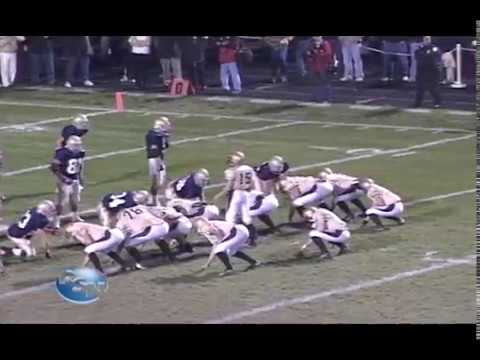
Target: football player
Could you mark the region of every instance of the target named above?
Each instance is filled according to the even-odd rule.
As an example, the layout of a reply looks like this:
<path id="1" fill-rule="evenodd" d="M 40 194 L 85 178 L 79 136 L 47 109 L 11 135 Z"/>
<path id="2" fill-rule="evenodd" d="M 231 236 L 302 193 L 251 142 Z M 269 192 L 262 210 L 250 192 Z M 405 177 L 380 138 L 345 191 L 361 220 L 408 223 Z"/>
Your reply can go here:
<path id="1" fill-rule="evenodd" d="M 164 238 L 165 241 L 174 240 L 178 243 L 180 251 L 185 251 L 191 253 L 193 252 L 193 246 L 185 240 L 190 233 L 192 228 L 192 222 L 185 216 L 179 212 L 175 209 L 167 206 L 168 207 L 160 207 L 152 208 L 151 211 L 154 214 L 165 221 L 169 226 L 169 231 Z"/>
<path id="2" fill-rule="evenodd" d="M 162 117 L 154 122 L 153 128 L 149 130 L 146 136 L 146 148 L 148 161 L 149 173 L 151 180 L 151 187 L 152 203 L 155 207 L 159 202 L 158 195 L 164 185 L 166 178 L 166 165 L 164 157 L 164 151 L 169 148 L 169 133 L 171 129 L 171 123 L 167 117 Z"/>
<path id="3" fill-rule="evenodd" d="M 250 235 L 247 228 L 243 225 L 224 221 L 210 220 L 201 217 L 194 220 L 194 227 L 198 233 L 208 239 L 212 246 L 211 252 L 206 264 L 200 270 L 206 270 L 215 256 L 223 263 L 226 270 L 219 275 L 222 276 L 232 273 L 233 269 L 229 257 L 233 256 L 243 260 L 250 264 L 247 270 L 258 266 L 260 263 L 240 250 L 246 246 Z"/>
<path id="4" fill-rule="evenodd" d="M 234 172 L 236 168 L 244 163 L 246 158 L 244 153 L 240 151 L 237 151 L 229 155 L 228 155 L 226 163 L 228 167 L 224 172 L 224 176 L 226 183 L 225 187 L 218 193 L 212 198 L 216 202 L 224 196 L 228 197 L 227 198 L 227 208 L 229 206 L 233 192 L 232 185 L 232 181 Z"/>
<path id="5" fill-rule="evenodd" d="M 100 253 L 106 254 L 121 266 L 122 270 L 126 270 L 127 268 L 126 262 L 120 257 L 117 251 L 121 243 L 125 240 L 125 236 L 121 230 L 108 228 L 107 227 L 95 224 L 83 222 L 76 222 L 68 224 L 65 228 L 65 233 L 85 246 L 84 251 L 86 255 L 84 260 L 81 266 L 86 266 L 90 261 L 97 270 L 103 273 L 104 272 L 98 255 Z"/>
<path id="6" fill-rule="evenodd" d="M 82 137 L 89 132 L 89 121 L 86 115 L 80 114 L 74 118 L 72 124 L 64 127 L 62 130 L 61 135 L 57 141 L 57 148 L 61 148 L 65 146 L 68 140 L 71 136 L 75 136 Z"/>
<path id="7" fill-rule="evenodd" d="M 165 191 L 165 196 L 168 201 L 179 198 L 204 202 L 205 198 L 204 193 L 204 187 L 208 184 L 209 180 L 209 171 L 205 169 L 201 169 L 181 178 L 175 180 L 168 184 L 167 188 Z"/>
<path id="8" fill-rule="evenodd" d="M 55 232 L 52 224 L 56 222 L 57 214 L 55 205 L 52 201 L 46 200 L 41 202 L 35 207 L 26 211 L 19 221 L 10 225 L 7 230 L 7 237 L 17 246 L 11 250 L 12 255 L 17 256 L 31 257 L 36 256 L 37 252 L 31 241 L 34 238 L 40 238 L 43 242 L 45 249 L 45 254 L 48 259 L 51 255 L 48 244 L 47 235 Z"/>
<path id="9" fill-rule="evenodd" d="M 2 208 L 2 203 L 6 200 L 6 196 L 1 192 L 0 193 L 0 212 Z M 2 170 L 3 166 L 3 153 L 1 149 L 0 150 L 0 171 Z M 1 220 L 2 220 L 1 216 L 0 219 Z"/>
<path id="10" fill-rule="evenodd" d="M 256 167 L 255 170 L 259 184 L 260 189 L 264 195 L 263 202 L 269 204 L 274 207 L 267 213 L 264 213 L 258 216 L 259 220 L 266 224 L 271 230 L 275 230 L 275 226 L 269 215 L 270 212 L 279 207 L 279 203 L 274 191 L 278 188 L 279 181 L 285 177 L 288 170 L 290 168 L 288 163 L 284 161 L 282 157 L 278 156 L 274 156 L 269 162 L 266 162 Z"/>
<path id="11" fill-rule="evenodd" d="M 172 263 L 175 259 L 165 239 L 169 231 L 169 226 L 167 222 L 159 216 L 154 214 L 153 208 L 142 205 L 119 211 L 118 220 L 116 227 L 122 231 L 127 237 L 124 244 L 126 250 L 136 263 L 134 268 L 141 269 L 146 269 L 141 263 L 141 255 L 137 248 L 138 246 L 149 242 L 154 241 L 167 256 Z"/>
<path id="12" fill-rule="evenodd" d="M 78 206 L 80 201 L 81 186 L 83 186 L 84 177 L 83 162 L 85 156 L 85 152 L 82 146 L 82 141 L 80 137 L 76 136 L 71 136 L 67 141 L 65 147 L 56 150 L 54 159 L 51 164 L 51 170 L 56 177 L 57 195 L 57 210 L 58 216 L 62 214 L 64 205 L 68 200 L 70 208 L 73 213 L 73 222 L 84 221 L 80 218 Z M 56 226 L 59 227 L 59 217 Z"/>
<path id="13" fill-rule="evenodd" d="M 359 217 L 365 217 L 366 208 L 360 199 L 361 197 L 365 195 L 365 191 L 360 188 L 358 182 L 358 178 L 339 173 L 335 173 L 329 168 L 325 168 L 319 173 L 334 185 L 334 192 L 335 204 L 348 216 L 343 220 L 347 222 L 356 218 L 346 202 L 350 201 L 362 211 Z"/>
<path id="14" fill-rule="evenodd" d="M 282 192 L 287 193 L 292 203 L 292 207 L 289 213 L 289 221 L 292 220 L 295 209 L 301 216 L 306 207 L 313 206 L 320 206 L 326 208 L 330 208 L 325 202 L 333 193 L 333 185 L 325 179 L 324 174 L 320 174 L 319 177 L 304 176 L 294 177 L 287 177 L 281 180 L 279 186 Z"/>
<path id="15" fill-rule="evenodd" d="M 254 169 L 247 165 L 240 165 L 234 170 L 233 177 L 230 181 L 233 192 L 230 203 L 225 215 L 225 220 L 233 224 L 242 224 L 246 226 L 249 232 L 250 238 L 250 245 L 255 245 L 255 241 L 257 237 L 257 232 L 252 222 L 252 218 L 250 214 L 250 203 L 251 191 L 255 190 L 256 176 Z"/>
<path id="16" fill-rule="evenodd" d="M 314 208 L 312 207 L 307 209 L 303 213 L 304 217 L 311 226 L 312 229 L 309 233 L 309 241 L 303 245 L 299 253 L 300 257 L 302 255 L 304 250 L 310 245 L 314 243 L 318 246 L 322 253 L 326 253 L 328 258 L 333 258 L 325 243 L 327 242 L 339 247 L 340 251 L 337 255 L 341 255 L 349 251 L 348 242 L 351 236 L 349 231 L 345 222 L 332 212 L 323 208 Z"/>
<path id="17" fill-rule="evenodd" d="M 380 218 L 386 218 L 394 221 L 401 226 L 406 222 L 401 216 L 404 210 L 404 206 L 400 197 L 391 191 L 377 184 L 371 179 L 366 178 L 359 180 L 359 186 L 366 191 L 368 198 L 372 201 L 372 206 L 365 211 L 367 218 L 363 221 L 363 225 L 366 225 L 370 219 L 375 223 L 377 229 L 382 230 L 388 229 L 381 222 Z"/>
<path id="18" fill-rule="evenodd" d="M 134 207 L 138 205 L 146 205 L 148 201 L 149 197 L 148 191 L 143 190 L 139 191 L 131 191 L 119 193 L 110 193 L 104 196 L 97 208 L 97 212 L 102 225 L 108 227 L 114 227 L 117 215 L 120 210 Z"/>

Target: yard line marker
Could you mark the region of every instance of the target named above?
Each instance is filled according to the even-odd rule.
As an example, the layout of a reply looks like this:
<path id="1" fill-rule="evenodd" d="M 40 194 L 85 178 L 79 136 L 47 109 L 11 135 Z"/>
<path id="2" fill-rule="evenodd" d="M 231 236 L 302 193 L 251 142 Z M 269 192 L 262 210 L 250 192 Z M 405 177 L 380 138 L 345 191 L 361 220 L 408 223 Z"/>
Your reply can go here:
<path id="1" fill-rule="evenodd" d="M 336 126 L 337 125 L 328 124 L 326 125 L 321 126 L 321 128 L 331 128 Z"/>
<path id="2" fill-rule="evenodd" d="M 362 130 L 366 130 L 371 129 L 371 126 L 361 126 L 363 127 L 359 127 L 356 129 L 361 131 Z"/>
<path id="3" fill-rule="evenodd" d="M 61 117 L 33 122 L 28 123 L 14 124 L 0 127 L 0 131 L 10 129 L 17 129 L 23 127 L 29 127 L 54 123 L 70 120 L 72 120 L 76 116 L 74 115 L 71 116 Z M 86 113 L 87 117 L 91 117 L 105 115 L 115 113 L 117 112 L 114 110 L 105 110 L 107 111 L 103 111 L 88 113 Z"/>
<path id="4" fill-rule="evenodd" d="M 405 203 L 406 206 L 412 206 L 421 203 L 429 202 L 433 201 L 446 199 L 452 197 L 468 194 L 476 192 L 476 189 L 470 189 L 468 190 L 467 190 L 440 195 L 422 199 L 416 200 L 409 202 Z"/>
<path id="5" fill-rule="evenodd" d="M 344 151 L 344 149 L 337 147 L 318 146 L 308 146 L 308 148 L 321 150 L 332 151 Z"/>
<path id="6" fill-rule="evenodd" d="M 459 259 L 450 259 L 454 261 L 430 265 L 431 266 L 406 271 L 374 280 L 366 280 L 349 286 L 336 288 L 318 293 L 280 301 L 264 306 L 256 307 L 246 311 L 231 314 L 217 319 L 206 321 L 205 324 L 221 324 L 230 322 L 253 316 L 259 314 L 268 312 L 299 304 L 303 304 L 319 300 L 333 296 L 352 293 L 361 290 L 375 287 L 400 280 L 411 278 L 439 270 L 461 265 L 474 265 L 475 263 L 471 257 L 466 257 Z"/>
<path id="7" fill-rule="evenodd" d="M 261 104 L 278 104 L 282 103 L 282 101 L 277 99 L 265 99 L 256 98 L 248 100 L 250 103 Z"/>
<path id="8" fill-rule="evenodd" d="M 393 154 L 392 157 L 400 157 L 407 156 L 411 155 L 416 154 L 416 151 L 410 151 L 412 152 L 407 152 L 403 153 Z"/>
<path id="9" fill-rule="evenodd" d="M 184 112 L 162 111 L 153 111 L 150 109 L 128 109 L 124 112 L 144 114 L 147 110 L 153 114 L 168 115 L 175 116 L 182 115 L 200 117 L 206 117 L 211 118 L 217 116 L 221 116 L 225 119 L 242 120 L 250 120 L 262 122 L 273 122 L 278 123 L 292 121 L 291 119 L 276 119 L 250 116 L 234 115 L 223 115 L 212 113 L 192 113 Z M 351 123 L 341 122 L 309 121 L 308 123 L 321 125 L 323 124 L 327 125 L 353 127 L 364 126 L 369 126 L 373 128 L 397 129 L 427 131 L 434 131 L 438 130 L 449 131 L 454 131 L 468 133 L 473 133 L 476 131 L 457 128 L 433 128 L 413 126 L 395 125 L 387 125 L 371 123 Z M 24 106 L 41 107 L 65 109 L 95 110 L 99 111 L 106 110 L 112 110 L 111 108 L 68 105 L 70 106 L 44 103 L 20 102 L 0 100 L 0 105 L 11 105 Z M 332 105 L 330 104 L 312 103 L 298 103 L 299 105 L 310 104 L 320 107 L 327 107 Z"/>
<path id="10" fill-rule="evenodd" d="M 322 103 L 308 102 L 296 102 L 295 104 L 297 105 L 309 107 L 317 107 L 321 108 L 330 107 L 333 105 L 330 103 L 325 103 L 327 102 Z"/>
<path id="11" fill-rule="evenodd" d="M 176 145 L 181 144 L 215 139 L 238 135 L 259 132 L 279 128 L 287 127 L 291 126 L 302 125 L 303 121 L 295 121 L 291 122 L 282 123 L 255 128 L 237 130 L 218 134 L 182 139 L 171 142 L 172 145 Z M 97 159 L 101 159 L 123 154 L 129 154 L 145 150 L 144 146 L 130 149 L 114 151 L 96 155 L 85 157 L 86 161 Z M 49 164 L 3 173 L 2 176 L 6 177 L 13 176 L 49 168 Z"/>
<path id="12" fill-rule="evenodd" d="M 411 130 L 407 128 L 400 128 L 393 131 L 399 132 L 403 132 Z"/>

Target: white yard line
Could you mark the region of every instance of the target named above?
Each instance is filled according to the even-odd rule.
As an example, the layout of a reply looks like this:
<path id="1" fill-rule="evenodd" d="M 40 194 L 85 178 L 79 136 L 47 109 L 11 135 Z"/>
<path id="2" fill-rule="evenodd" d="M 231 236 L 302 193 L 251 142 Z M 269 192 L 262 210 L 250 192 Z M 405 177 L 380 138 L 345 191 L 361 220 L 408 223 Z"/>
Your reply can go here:
<path id="1" fill-rule="evenodd" d="M 183 139 L 171 142 L 172 145 L 176 145 L 181 144 L 195 142 L 222 138 L 244 134 L 264 131 L 279 128 L 298 125 L 302 125 L 304 123 L 300 121 L 292 121 L 273 125 L 269 125 L 261 127 L 239 130 L 212 135 Z M 145 150 L 145 146 L 140 147 L 110 152 L 86 157 L 86 161 L 97 159 L 101 159 L 124 154 L 129 154 Z M 6 177 L 19 175 L 49 168 L 49 164 L 18 170 L 3 173 L 2 176 Z"/>
<path id="2" fill-rule="evenodd" d="M 18 124 L 14 124 L 0 127 L 0 131 L 10 129 L 15 129 L 34 126 L 42 125 L 60 122 L 71 120 L 76 116 L 74 115 L 71 116 L 61 117 L 50 119 L 33 122 L 30 122 Z M 93 117 L 115 113 L 118 111 L 112 110 L 106 110 L 104 111 L 95 112 L 89 113 L 84 113 L 89 117 Z"/>
<path id="3" fill-rule="evenodd" d="M 367 105 L 363 105 L 359 104 L 357 105 L 353 105 L 349 106 L 350 109 L 365 110 L 370 110 L 368 111 L 377 110 L 385 109 L 388 107 L 381 106 Z"/>
<path id="4" fill-rule="evenodd" d="M 272 122 L 279 123 L 293 121 L 296 119 L 278 119 L 251 116 L 233 115 L 226 115 L 215 113 L 194 113 L 184 112 L 162 111 L 154 111 L 147 109 L 140 110 L 138 109 L 128 109 L 124 112 L 131 113 L 145 114 L 147 112 L 153 115 L 189 116 L 196 117 L 206 117 L 210 118 L 219 117 L 223 119 L 242 120 L 264 122 Z M 374 128 L 392 129 L 397 130 L 404 129 L 402 130 L 437 131 L 454 131 L 468 133 L 474 133 L 474 130 L 468 130 L 456 128 L 434 128 L 413 126 L 391 125 L 387 125 L 371 123 L 357 123 L 314 121 L 306 121 L 306 123 L 325 125 L 331 127 L 335 126 L 356 127 L 366 126 Z M 53 104 L 28 102 L 24 102 L 4 101 L 0 100 L 0 105 L 11 105 L 67 109 L 77 109 L 102 111 L 103 110 L 113 110 L 110 108 L 96 107 L 69 105 L 70 106 Z M 311 103 L 317 106 L 321 107 L 332 106 L 329 104 L 323 104 Z M 310 103 L 297 103 L 301 105 Z"/>
<path id="5" fill-rule="evenodd" d="M 451 259 L 452 261 L 436 264 L 421 268 L 402 272 L 389 276 L 374 280 L 367 280 L 354 284 L 345 287 L 341 287 L 305 296 L 298 297 L 287 300 L 278 301 L 265 306 L 257 307 L 241 312 L 233 313 L 223 317 L 205 322 L 207 324 L 220 324 L 238 321 L 247 317 L 251 317 L 256 315 L 273 311 L 288 307 L 294 305 L 308 303 L 337 295 L 349 294 L 361 290 L 381 286 L 385 284 L 426 274 L 435 271 L 462 265 L 474 265 L 475 261 L 470 256 L 459 259 Z"/>
<path id="6" fill-rule="evenodd" d="M 281 100 L 273 99 L 266 99 L 255 98 L 247 100 L 249 103 L 260 104 L 281 104 L 282 102 Z"/>
<path id="7" fill-rule="evenodd" d="M 402 157 L 416 154 L 416 151 L 413 151 L 409 152 L 401 153 L 393 154 L 392 157 Z"/>

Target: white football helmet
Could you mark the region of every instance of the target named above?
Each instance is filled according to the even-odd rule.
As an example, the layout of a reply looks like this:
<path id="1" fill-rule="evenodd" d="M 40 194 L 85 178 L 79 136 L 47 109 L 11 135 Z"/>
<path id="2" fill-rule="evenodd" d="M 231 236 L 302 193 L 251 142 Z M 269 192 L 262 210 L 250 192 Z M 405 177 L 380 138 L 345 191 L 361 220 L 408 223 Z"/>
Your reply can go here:
<path id="1" fill-rule="evenodd" d="M 155 132 L 167 132 L 171 129 L 171 125 L 170 120 L 166 117 L 163 116 L 156 120 L 155 120 L 154 124 L 153 129 Z"/>
<path id="2" fill-rule="evenodd" d="M 285 163 L 282 157 L 278 156 L 275 156 L 269 161 L 268 166 L 271 172 L 275 174 L 280 174 L 282 171 L 284 167 L 284 163 Z"/>
<path id="3" fill-rule="evenodd" d="M 203 187 L 207 185 L 209 181 L 209 173 L 207 169 L 200 169 L 194 173 L 194 183 L 198 186 Z"/>
<path id="4" fill-rule="evenodd" d="M 235 166 L 239 165 L 243 163 L 245 159 L 245 155 L 243 152 L 237 151 L 232 154 L 230 154 L 227 158 L 227 165 L 231 166 Z"/>
<path id="5" fill-rule="evenodd" d="M 82 114 L 78 114 L 73 120 L 72 124 L 78 129 L 86 130 L 89 126 L 89 121 L 86 115 Z"/>
<path id="6" fill-rule="evenodd" d="M 369 188 L 375 183 L 374 180 L 373 180 L 369 178 L 361 178 L 358 183 L 360 187 L 361 188 L 367 191 L 368 191 Z"/>
<path id="7" fill-rule="evenodd" d="M 44 215 L 48 217 L 53 216 L 56 214 L 56 207 L 54 202 L 49 200 L 43 200 L 45 201 L 41 201 L 37 206 L 37 212 Z"/>
<path id="8" fill-rule="evenodd" d="M 140 190 L 142 191 L 135 191 L 133 194 L 133 199 L 137 204 L 142 205 L 146 204 L 148 202 L 149 196 L 149 192 L 144 190 Z"/>
<path id="9" fill-rule="evenodd" d="M 324 168 L 320 171 L 327 173 L 328 175 L 332 175 L 334 172 L 329 168 Z"/>
<path id="10" fill-rule="evenodd" d="M 72 151 L 78 151 L 76 152 L 83 150 L 82 145 L 82 139 L 78 136 L 72 136 L 70 137 L 69 137 L 66 143 L 65 147 Z"/>
<path id="11" fill-rule="evenodd" d="M 324 170 L 320 171 L 317 177 L 322 181 L 327 181 L 330 174 L 328 173 Z"/>

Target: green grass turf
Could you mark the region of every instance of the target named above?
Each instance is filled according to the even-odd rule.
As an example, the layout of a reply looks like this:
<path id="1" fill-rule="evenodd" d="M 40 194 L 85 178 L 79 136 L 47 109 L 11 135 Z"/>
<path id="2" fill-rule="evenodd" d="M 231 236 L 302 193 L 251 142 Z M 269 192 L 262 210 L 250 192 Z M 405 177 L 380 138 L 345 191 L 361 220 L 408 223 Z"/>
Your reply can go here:
<path id="1" fill-rule="evenodd" d="M 328 290 L 428 266 L 422 258 L 427 251 L 438 251 L 438 257 L 463 257 L 474 253 L 474 209 L 473 193 L 447 199 L 415 205 L 406 209 L 407 224 L 382 233 L 360 230 L 353 224 L 353 253 L 330 262 L 320 262 L 313 247 L 305 260 L 294 259 L 294 254 L 306 237 L 306 231 L 284 228 L 291 235 L 270 237 L 249 252 L 255 257 L 267 261 L 267 265 L 252 272 L 240 273 L 225 279 L 216 277 L 222 266 L 215 262 L 204 275 L 191 275 L 205 262 L 208 248 L 198 248 L 196 257 L 181 262 L 175 266 L 165 265 L 161 256 L 147 261 L 152 269 L 111 278 L 109 290 L 98 303 L 85 308 L 66 303 L 50 290 L 1 301 L 0 320 L 11 322 L 201 322 L 278 301 Z M 245 318 L 243 322 L 474 322 L 474 268 L 470 265 L 462 265 L 344 295 L 337 295 L 311 303 L 293 306 Z M 346 149 L 370 148 L 389 150 L 465 135 L 465 133 L 436 133 L 414 130 L 400 132 L 390 129 L 372 128 L 365 130 L 342 126 L 323 128 L 321 124 L 303 124 L 294 126 L 216 139 L 173 145 L 167 156 L 169 177 L 177 177 L 202 166 L 210 170 L 213 183 L 221 182 L 226 155 L 233 150 L 245 150 L 251 163 L 263 162 L 274 154 L 284 155 L 294 167 L 350 157 Z M 448 115 L 444 112 L 428 114 L 351 110 L 342 106 L 322 109 L 250 104 L 243 102 L 232 104 L 211 103 L 201 99 L 184 99 L 160 102 L 131 97 L 128 106 L 153 111 L 188 112 L 196 115 L 174 119 L 176 140 L 267 126 L 277 124 L 269 121 L 247 121 L 251 116 L 277 120 L 295 120 L 431 127 L 453 127 L 466 130 L 474 128 L 474 117 Z M 375 178 L 379 183 L 393 190 L 409 201 L 474 188 L 474 138 L 417 150 L 415 155 L 395 158 L 388 154 L 329 166 L 336 171 Z M 139 152 L 87 162 L 87 188 L 83 195 L 83 208 L 93 208 L 101 195 L 107 192 L 148 187 L 145 153 Z M 155 116 L 127 113 L 92 117 L 92 131 L 85 140 L 89 155 L 143 146 L 143 137 Z M 44 125 L 45 131 L 28 133 L 0 131 L 0 143 L 7 156 L 8 172 L 48 163 L 59 131 L 67 122 Z M 60 268 L 80 263 L 82 256 L 79 248 L 56 249 L 54 260 L 48 261 L 41 258 L 26 263 L 10 262 L 9 276 L 0 280 L 0 293 L 35 285 L 55 278 Z M 1 215 L 10 220 L 41 199 L 53 197 L 54 183 L 48 169 L 0 179 L 1 190 L 12 197 Z M 0 105 L 0 118 L 8 113 L 8 124 L 36 121 L 77 114 L 79 110 Z M 72 100 L 71 95 L 18 92 L 14 101 L 56 102 L 67 105 L 111 106 L 111 99 L 105 95 L 80 95 Z M 286 222 L 286 203 L 282 200 L 281 209 L 272 216 L 276 222 Z M 199 114 L 209 114 L 241 116 L 248 119 L 217 119 Z M 339 151 L 312 149 L 312 146 L 339 147 Z M 303 170 L 302 174 L 315 174 L 319 167 Z M 241 269 L 244 265 L 234 261 L 234 266 Z M 19 312 L 26 305 L 31 311 Z M 208 191 L 209 197 L 220 189 Z M 57 245 L 65 240 L 55 239 Z"/>

